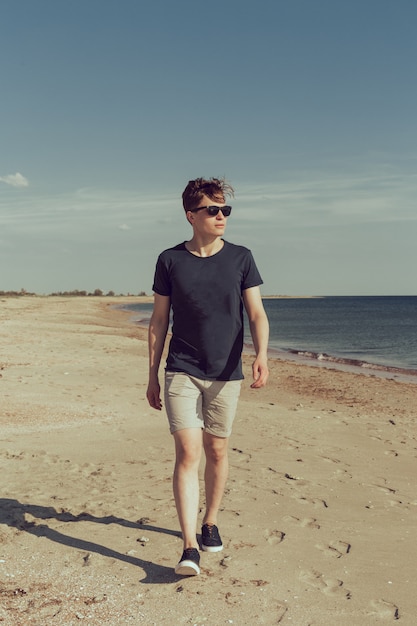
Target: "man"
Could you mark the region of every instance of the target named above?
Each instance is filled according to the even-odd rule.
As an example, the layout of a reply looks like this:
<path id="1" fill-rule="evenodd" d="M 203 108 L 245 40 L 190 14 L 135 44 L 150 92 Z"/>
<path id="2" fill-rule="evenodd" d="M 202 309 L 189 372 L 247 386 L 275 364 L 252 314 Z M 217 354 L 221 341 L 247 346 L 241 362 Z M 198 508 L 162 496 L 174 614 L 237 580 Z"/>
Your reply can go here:
<path id="1" fill-rule="evenodd" d="M 171 307 L 173 314 L 172 337 L 170 343 L 165 376 L 165 406 L 175 443 L 176 459 L 173 477 L 173 491 L 184 544 L 182 556 L 174 571 L 180 575 L 195 575 L 200 573 L 198 544 L 196 535 L 199 504 L 199 465 L 203 449 L 206 457 L 205 482 L 206 509 L 202 522 L 202 550 L 210 552 L 221 551 L 223 546 L 217 526 L 217 518 L 228 474 L 228 444 L 243 377 L 241 359 L 243 344 L 243 304 L 246 309 L 256 355 L 252 368 L 254 381 L 250 387 L 257 389 L 265 385 L 268 377 L 267 350 L 269 327 L 258 286 L 263 283 L 250 251 L 222 239 L 232 208 L 226 204 L 226 197 L 234 195 L 232 187 L 223 180 L 200 178 L 189 182 L 182 196 L 186 218 L 193 228 L 193 238 L 159 254 L 154 281 L 154 306 L 149 328 L 149 380 L 147 395 L 150 405 L 157 410 L 162 409 L 158 371 L 168 329 Z"/>

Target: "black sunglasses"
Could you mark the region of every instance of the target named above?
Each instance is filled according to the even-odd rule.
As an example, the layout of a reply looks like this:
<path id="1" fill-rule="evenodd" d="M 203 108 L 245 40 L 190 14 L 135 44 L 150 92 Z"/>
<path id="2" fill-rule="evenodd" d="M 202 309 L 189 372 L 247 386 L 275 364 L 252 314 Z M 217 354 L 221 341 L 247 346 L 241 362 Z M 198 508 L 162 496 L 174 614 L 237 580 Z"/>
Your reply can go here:
<path id="1" fill-rule="evenodd" d="M 230 216 L 232 210 L 232 206 L 224 206 L 220 207 L 211 205 L 212 206 L 206 206 L 195 208 L 197 209 L 190 210 L 190 212 L 194 213 L 204 209 L 208 210 L 207 211 L 208 215 L 213 216 L 217 216 L 220 210 L 225 218 L 226 217 Z"/>

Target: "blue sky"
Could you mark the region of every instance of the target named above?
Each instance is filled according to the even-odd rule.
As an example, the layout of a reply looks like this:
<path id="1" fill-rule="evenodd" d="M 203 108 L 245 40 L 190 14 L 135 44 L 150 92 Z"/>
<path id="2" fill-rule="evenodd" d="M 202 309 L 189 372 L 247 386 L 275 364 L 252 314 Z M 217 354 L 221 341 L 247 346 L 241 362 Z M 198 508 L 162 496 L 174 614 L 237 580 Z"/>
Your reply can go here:
<path id="1" fill-rule="evenodd" d="M 413 0 L 259 0 L 245 4 L 237 0 L 190 1 L 88 0 L 3 0 L 0 27 L 1 88 L 0 165 L 0 290 L 23 289 L 40 293 L 77 289 L 151 293 L 154 266 L 159 251 L 191 237 L 181 204 L 181 193 L 188 180 L 199 176 L 225 176 L 237 190 L 225 238 L 251 248 L 264 280 L 263 294 L 316 295 L 416 295 L 417 239 L 417 123 L 416 39 L 417 3 Z"/>

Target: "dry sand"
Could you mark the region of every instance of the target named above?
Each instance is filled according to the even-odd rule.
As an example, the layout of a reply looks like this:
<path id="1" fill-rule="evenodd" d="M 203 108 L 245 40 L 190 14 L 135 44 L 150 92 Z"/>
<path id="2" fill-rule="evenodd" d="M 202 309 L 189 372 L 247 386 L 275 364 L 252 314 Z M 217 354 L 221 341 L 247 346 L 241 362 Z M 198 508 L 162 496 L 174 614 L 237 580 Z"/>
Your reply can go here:
<path id="1" fill-rule="evenodd" d="M 260 391 L 249 390 L 250 358 L 245 358 L 246 379 L 230 448 L 230 477 L 219 524 L 225 545 L 223 553 L 202 554 L 200 577 L 178 578 L 173 570 L 182 548 L 171 490 L 173 446 L 164 414 L 150 410 L 145 398 L 147 371 L 146 331 L 131 324 L 129 314 L 112 308 L 121 299 L 95 298 L 6 298 L 0 301 L 0 488 L 0 622 L 12 626 L 78 625 L 93 626 L 133 624 L 166 625 L 277 624 L 303 626 L 361 626 L 396 622 L 411 626 L 417 622 L 415 593 L 417 498 L 416 385 L 274 360 L 269 386 Z"/>

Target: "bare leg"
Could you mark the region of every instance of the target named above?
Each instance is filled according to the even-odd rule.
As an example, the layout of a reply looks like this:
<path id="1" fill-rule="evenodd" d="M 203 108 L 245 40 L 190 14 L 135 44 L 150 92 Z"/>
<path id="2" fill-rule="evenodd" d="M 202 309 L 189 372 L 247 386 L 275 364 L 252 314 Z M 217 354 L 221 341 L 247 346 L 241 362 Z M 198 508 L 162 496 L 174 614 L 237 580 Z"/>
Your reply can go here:
<path id="1" fill-rule="evenodd" d="M 203 443 L 206 457 L 205 478 L 206 502 L 206 512 L 203 520 L 203 524 L 207 523 L 217 525 L 217 517 L 223 496 L 228 475 L 229 466 L 228 459 L 228 447 L 229 439 L 217 437 L 205 432 L 203 434 Z"/>
<path id="2" fill-rule="evenodd" d="M 199 478 L 198 473 L 202 450 L 202 436 L 201 429 L 197 428 L 190 428 L 177 431 L 173 435 L 175 440 L 176 458 L 173 480 L 173 488 L 178 517 L 182 533 L 184 544 L 184 549 L 189 548 L 199 548 L 196 537 L 197 527 L 197 520 L 199 505 Z"/>

